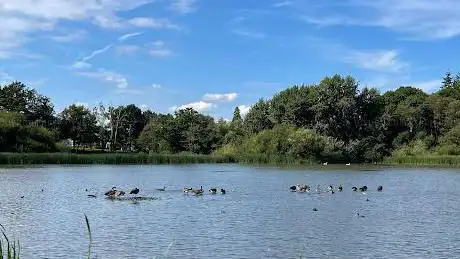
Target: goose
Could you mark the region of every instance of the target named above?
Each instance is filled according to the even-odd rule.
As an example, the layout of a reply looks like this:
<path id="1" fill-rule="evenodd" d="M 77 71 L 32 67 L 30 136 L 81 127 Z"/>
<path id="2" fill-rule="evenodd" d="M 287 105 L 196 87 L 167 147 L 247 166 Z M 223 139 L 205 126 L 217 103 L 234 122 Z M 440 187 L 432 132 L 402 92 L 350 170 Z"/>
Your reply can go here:
<path id="1" fill-rule="evenodd" d="M 116 187 L 112 187 L 112 189 L 104 193 L 104 195 L 109 196 L 110 196 L 114 195 L 116 191 Z"/>
<path id="2" fill-rule="evenodd" d="M 377 191 L 380 192 L 383 190 L 383 186 L 381 185 L 380 185 L 377 187 Z"/>
<path id="3" fill-rule="evenodd" d="M 351 164 L 352 163 L 347 163 L 346 166 L 350 166 Z"/>
<path id="4" fill-rule="evenodd" d="M 137 188 L 135 188 L 131 190 L 130 193 L 131 194 L 138 194 L 139 193 L 139 189 Z"/>
<path id="5" fill-rule="evenodd" d="M 201 189 L 193 190 L 191 191 L 196 195 L 202 195 L 203 193 L 203 189 L 201 185 L 200 188 Z"/>
<path id="6" fill-rule="evenodd" d="M 116 191 L 115 192 L 113 196 L 115 196 L 116 197 L 125 195 L 125 192 L 123 191 L 118 190 Z"/>
<path id="7" fill-rule="evenodd" d="M 208 190 L 210 191 L 209 192 L 213 193 L 211 194 L 216 194 L 217 193 L 217 189 L 216 188 L 212 188 Z"/>
<path id="8" fill-rule="evenodd" d="M 353 186 L 352 189 L 352 190 L 356 192 L 357 191 L 357 187 Z"/>
<path id="9" fill-rule="evenodd" d="M 292 185 L 289 189 L 294 192 L 295 190 L 296 192 L 297 187 L 294 185 L 293 187 Z"/>
<path id="10" fill-rule="evenodd" d="M 166 187 L 164 185 L 163 188 L 159 188 L 155 190 L 161 191 L 165 191 Z"/>
<path id="11" fill-rule="evenodd" d="M 363 186 L 358 189 L 362 192 L 368 191 L 366 190 L 368 189 L 367 186 Z"/>
<path id="12" fill-rule="evenodd" d="M 183 190 L 184 193 L 187 193 L 193 190 L 192 188 L 184 187 Z"/>
<path id="13" fill-rule="evenodd" d="M 226 194 L 226 190 L 221 188 L 220 192 L 221 190 L 221 194 Z"/>

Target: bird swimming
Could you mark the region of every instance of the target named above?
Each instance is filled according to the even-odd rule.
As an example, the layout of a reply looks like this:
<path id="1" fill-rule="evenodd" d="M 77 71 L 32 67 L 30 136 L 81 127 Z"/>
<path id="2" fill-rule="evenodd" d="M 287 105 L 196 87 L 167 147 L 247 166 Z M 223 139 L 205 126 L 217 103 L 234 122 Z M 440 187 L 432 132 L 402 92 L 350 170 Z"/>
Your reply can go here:
<path id="1" fill-rule="evenodd" d="M 209 192 L 213 193 L 211 194 L 216 194 L 217 193 L 217 189 L 216 188 L 212 188 L 208 190 L 210 191 Z"/>
<path id="2" fill-rule="evenodd" d="M 377 191 L 380 192 L 383 190 L 383 186 L 381 185 L 380 185 L 377 187 Z"/>
<path id="3" fill-rule="evenodd" d="M 366 216 L 362 215 L 359 215 L 361 214 L 357 213 L 357 216 L 360 217 L 364 218 Z"/>
<path id="4" fill-rule="evenodd" d="M 159 188 L 155 190 L 161 191 L 165 191 L 166 187 L 164 185 L 163 188 Z"/>
<path id="5" fill-rule="evenodd" d="M 341 184 L 338 188 L 338 189 L 340 193 L 343 189 L 342 185 Z"/>
<path id="6" fill-rule="evenodd" d="M 226 190 L 221 188 L 221 190 L 220 188 L 221 194 L 226 194 Z"/>
<path id="7" fill-rule="evenodd" d="M 112 187 L 112 189 L 104 193 L 104 195 L 109 196 L 113 196 L 116 192 L 116 187 Z"/>
<path id="8" fill-rule="evenodd" d="M 357 187 L 353 186 L 352 189 L 353 191 L 357 191 Z"/>
<path id="9" fill-rule="evenodd" d="M 139 189 L 137 188 L 135 188 L 131 190 L 130 193 L 131 194 L 138 194 L 139 193 Z"/>

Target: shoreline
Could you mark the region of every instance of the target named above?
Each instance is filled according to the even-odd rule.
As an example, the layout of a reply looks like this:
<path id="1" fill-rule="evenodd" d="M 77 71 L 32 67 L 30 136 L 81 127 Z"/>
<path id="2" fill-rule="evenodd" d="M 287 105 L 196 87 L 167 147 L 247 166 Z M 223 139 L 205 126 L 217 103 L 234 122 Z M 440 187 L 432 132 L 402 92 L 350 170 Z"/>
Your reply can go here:
<path id="1" fill-rule="evenodd" d="M 337 170 L 363 168 L 366 170 L 385 168 L 460 168 L 460 156 L 432 156 L 390 157 L 379 163 L 353 163 L 347 166 L 343 163 L 330 163 L 327 165 L 309 160 L 297 160 L 286 157 L 266 157 L 262 155 L 258 156 L 237 158 L 232 156 L 191 154 L 187 153 L 173 154 L 122 153 L 105 153 L 89 154 L 67 153 L 0 153 L 0 168 L 35 167 L 55 165 L 68 166 L 117 165 L 121 166 L 134 165 L 180 165 L 203 164 L 232 164 L 262 167 L 289 168 L 300 168 Z"/>

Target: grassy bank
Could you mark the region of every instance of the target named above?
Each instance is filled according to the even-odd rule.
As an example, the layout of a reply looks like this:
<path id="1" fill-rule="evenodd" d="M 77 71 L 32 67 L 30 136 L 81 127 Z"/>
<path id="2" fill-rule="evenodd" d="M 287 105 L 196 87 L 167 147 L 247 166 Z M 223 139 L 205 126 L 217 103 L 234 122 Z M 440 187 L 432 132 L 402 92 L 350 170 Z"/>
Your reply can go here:
<path id="1" fill-rule="evenodd" d="M 47 164 L 112 164 L 116 165 L 133 164 L 183 164 L 206 163 L 230 163 L 235 162 L 234 158 L 227 156 L 206 155 L 188 154 L 157 154 L 135 153 L 117 153 L 95 154 L 82 154 L 60 153 L 0 153 L 0 165 L 31 165 L 36 164 L 40 165 Z"/>

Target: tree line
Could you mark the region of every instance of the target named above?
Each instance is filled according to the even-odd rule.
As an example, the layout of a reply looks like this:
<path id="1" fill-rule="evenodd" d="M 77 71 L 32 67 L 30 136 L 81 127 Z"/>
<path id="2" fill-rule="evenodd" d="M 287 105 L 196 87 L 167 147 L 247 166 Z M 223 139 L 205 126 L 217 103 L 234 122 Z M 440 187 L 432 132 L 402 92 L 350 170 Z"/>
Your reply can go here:
<path id="1" fill-rule="evenodd" d="M 237 156 L 253 155 L 282 156 L 300 159 L 335 162 L 341 161 L 376 162 L 390 155 L 419 155 L 423 154 L 460 155 L 460 72 L 455 76 L 447 72 L 438 91 L 429 95 L 416 87 L 406 86 L 382 94 L 375 88 L 360 88 L 358 83 L 353 77 L 336 75 L 326 77 L 317 84 L 292 86 L 276 94 L 270 99 L 260 99 L 243 118 L 236 107 L 231 121 L 218 120 L 189 108 L 176 111 L 172 114 L 155 113 L 149 110 L 143 111 L 134 104 L 117 106 L 101 104 L 91 109 L 80 105 L 70 105 L 57 114 L 50 99 L 20 82 L 13 82 L 0 88 L 0 152 L 50 152 L 74 149 L 161 153 L 174 153 L 187 152 L 201 154 L 217 154 Z"/>

